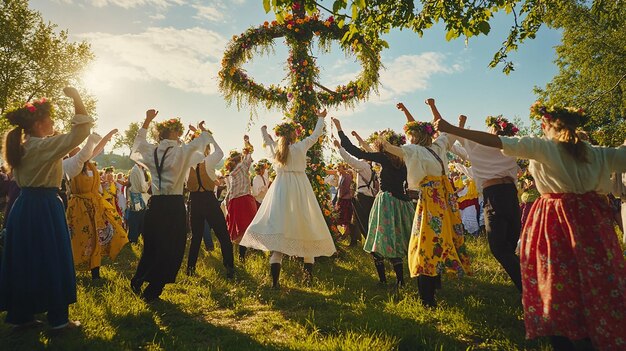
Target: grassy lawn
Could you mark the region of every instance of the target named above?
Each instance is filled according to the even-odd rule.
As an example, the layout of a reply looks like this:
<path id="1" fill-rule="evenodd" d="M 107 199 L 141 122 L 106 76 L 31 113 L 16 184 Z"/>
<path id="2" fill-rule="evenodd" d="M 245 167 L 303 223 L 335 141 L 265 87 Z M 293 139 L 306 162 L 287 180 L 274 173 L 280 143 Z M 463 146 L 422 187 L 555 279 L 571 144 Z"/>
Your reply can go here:
<path id="1" fill-rule="evenodd" d="M 209 253 L 202 249 L 195 277 L 188 277 L 181 271 L 177 283 L 166 286 L 162 300 L 148 305 L 131 292 L 129 283 L 140 254 L 140 247 L 127 245 L 114 263 L 105 264 L 101 272 L 103 280 L 92 282 L 89 272 L 80 272 L 78 278 L 78 302 L 70 307 L 70 317 L 82 321 L 83 328 L 52 337 L 45 327 L 14 333 L 7 324 L 0 324 L 0 343 L 2 350 L 33 350 L 42 348 L 65 350 L 127 350 L 136 349 L 159 350 L 548 350 L 547 342 L 525 341 L 520 296 L 489 252 L 486 239 L 468 239 L 473 261 L 474 275 L 460 280 L 446 277 L 438 294 L 439 307 L 435 310 L 425 309 L 418 303 L 416 281 L 407 277 L 407 286 L 398 292 L 391 286 L 379 286 L 371 257 L 360 248 L 342 247 L 339 257 L 318 259 L 314 269 L 315 281 L 309 286 L 304 284 L 301 260 L 285 259 L 281 276 L 282 290 L 272 290 L 267 255 L 261 252 L 250 252 L 244 267 L 237 263 L 235 281 L 225 280 L 219 249 Z M 395 276 L 389 264 L 387 268 L 389 282 L 395 281 Z"/>

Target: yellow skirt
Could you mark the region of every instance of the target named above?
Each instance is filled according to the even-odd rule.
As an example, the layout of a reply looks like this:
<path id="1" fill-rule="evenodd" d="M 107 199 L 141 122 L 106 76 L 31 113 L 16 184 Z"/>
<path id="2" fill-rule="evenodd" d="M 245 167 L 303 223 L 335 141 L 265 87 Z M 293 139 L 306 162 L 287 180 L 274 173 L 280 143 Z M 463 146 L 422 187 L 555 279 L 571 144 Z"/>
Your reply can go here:
<path id="1" fill-rule="evenodd" d="M 444 273 L 453 273 L 460 277 L 471 273 L 469 256 L 464 241 L 464 232 L 456 197 L 449 179 L 445 176 L 426 176 L 420 184 L 420 195 L 413 223 L 409 247 L 408 261 L 411 278 L 419 275 L 434 276 Z"/>
<path id="2" fill-rule="evenodd" d="M 92 269 L 100 266 L 102 257 L 107 256 L 114 260 L 128 240 L 128 236 L 122 225 L 122 221 L 116 209 L 99 194 L 88 193 L 76 195 L 72 194 L 68 202 L 68 208 L 66 213 L 70 234 L 75 267 L 86 269 Z"/>

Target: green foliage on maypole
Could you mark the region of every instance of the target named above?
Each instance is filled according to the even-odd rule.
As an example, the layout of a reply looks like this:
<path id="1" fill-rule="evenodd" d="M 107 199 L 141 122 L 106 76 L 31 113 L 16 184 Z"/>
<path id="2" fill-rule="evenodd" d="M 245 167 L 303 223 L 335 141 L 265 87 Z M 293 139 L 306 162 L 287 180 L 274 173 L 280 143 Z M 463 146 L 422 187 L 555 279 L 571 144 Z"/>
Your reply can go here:
<path id="1" fill-rule="evenodd" d="M 316 109 L 340 106 L 353 106 L 359 101 L 367 99 L 371 91 L 375 91 L 379 82 L 380 56 L 381 45 L 378 40 L 367 41 L 360 35 L 352 35 L 350 43 L 343 40 L 350 35 L 350 29 L 337 21 L 331 16 L 323 20 L 319 18 L 319 13 L 313 8 L 305 8 L 299 3 L 294 3 L 291 7 L 292 12 L 272 22 L 266 22 L 261 26 L 249 29 L 240 36 L 234 36 L 226 49 L 219 74 L 220 80 L 219 87 L 227 102 L 235 102 L 238 108 L 249 104 L 253 109 L 260 105 L 268 109 L 278 108 L 284 111 L 285 117 L 299 123 L 304 129 L 303 138 L 311 134 L 317 121 Z M 331 89 L 319 84 L 319 70 L 314 57 L 309 53 L 313 40 L 317 40 L 321 48 L 328 52 L 333 39 L 340 42 L 343 50 L 356 56 L 363 69 L 355 80 Z M 241 66 L 256 54 L 271 52 L 274 40 L 283 37 L 290 49 L 287 64 L 289 85 L 284 87 L 273 85 L 266 87 L 250 78 Z M 324 182 L 326 166 L 322 158 L 322 145 L 327 136 L 322 136 L 319 143 L 315 144 L 307 154 L 307 173 L 318 201 L 332 233 L 338 235 L 333 217 L 336 213 L 332 208 L 328 186 Z"/>

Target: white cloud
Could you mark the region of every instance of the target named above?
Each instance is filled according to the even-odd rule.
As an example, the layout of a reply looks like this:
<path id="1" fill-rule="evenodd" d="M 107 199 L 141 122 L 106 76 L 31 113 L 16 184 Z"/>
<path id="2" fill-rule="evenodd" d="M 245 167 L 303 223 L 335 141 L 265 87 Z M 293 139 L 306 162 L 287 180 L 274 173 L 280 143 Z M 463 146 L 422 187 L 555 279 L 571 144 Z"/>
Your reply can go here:
<path id="1" fill-rule="evenodd" d="M 379 96 L 372 96 L 369 102 L 381 104 L 385 104 L 401 96 L 420 90 L 427 90 L 429 81 L 433 75 L 442 73 L 449 74 L 462 71 L 464 67 L 458 63 L 446 65 L 446 55 L 436 52 L 427 52 L 417 55 L 402 55 L 388 62 L 383 62 L 384 67 L 380 72 L 380 77 Z M 356 78 L 358 72 L 341 73 L 337 72 L 343 69 L 346 65 L 346 61 L 338 60 L 336 65 L 332 67 L 330 74 L 332 80 L 328 86 L 344 85 Z"/>
<path id="2" fill-rule="evenodd" d="M 381 85 L 379 89 L 379 95 L 378 99 L 374 98 L 372 102 L 385 103 L 390 102 L 394 98 L 420 90 L 426 90 L 429 85 L 429 81 L 434 74 L 451 74 L 462 70 L 462 66 L 458 64 L 451 65 L 449 66 L 445 64 L 445 54 L 434 52 L 427 52 L 419 55 L 403 55 L 396 58 L 392 61 L 384 64 L 386 69 L 381 71 L 380 78 Z"/>
<path id="3" fill-rule="evenodd" d="M 218 10 L 216 6 L 205 6 L 203 5 L 195 4 L 191 6 L 197 10 L 197 14 L 193 17 L 199 19 L 204 19 L 210 21 L 214 21 L 216 22 L 223 21 L 225 16 L 220 10 Z"/>
<path id="4" fill-rule="evenodd" d="M 141 33 L 116 35 L 105 33 L 88 33 L 80 36 L 91 42 L 94 51 L 98 59 L 94 68 L 95 74 L 109 80 L 118 79 L 156 81 L 162 82 L 171 87 L 184 91 L 205 94 L 217 94 L 217 73 L 220 69 L 221 59 L 226 41 L 219 33 L 196 27 L 187 29 L 163 28 L 150 28 Z M 110 75 L 101 72 L 110 72 Z"/>
<path id="5" fill-rule="evenodd" d="M 158 13 L 154 15 L 151 15 L 150 17 L 151 19 L 156 20 L 162 20 L 166 18 L 164 14 Z"/>

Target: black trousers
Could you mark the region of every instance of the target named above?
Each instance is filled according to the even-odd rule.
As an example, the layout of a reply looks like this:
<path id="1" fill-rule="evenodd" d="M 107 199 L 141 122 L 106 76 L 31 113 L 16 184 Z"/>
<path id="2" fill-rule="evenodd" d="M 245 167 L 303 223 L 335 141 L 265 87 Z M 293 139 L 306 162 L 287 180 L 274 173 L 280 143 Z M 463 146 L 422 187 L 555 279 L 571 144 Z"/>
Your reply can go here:
<path id="1" fill-rule="evenodd" d="M 483 189 L 485 222 L 488 240 L 491 252 L 504 269 L 520 292 L 522 291 L 520 264 L 519 257 L 514 253 L 520 236 L 521 228 L 521 216 L 517 193 L 517 190 L 514 184 L 496 184 Z"/>
<path id="2" fill-rule="evenodd" d="M 157 297 L 167 283 L 173 283 L 180 268 L 184 254 L 186 243 L 186 212 L 183 195 L 159 195 L 151 197 L 145 214 L 144 229 L 144 245 L 142 253 L 133 281 L 150 283 L 150 291 L 154 291 Z"/>
<path id="3" fill-rule="evenodd" d="M 234 267 L 233 250 L 232 245 L 224 216 L 219 203 L 213 191 L 208 191 L 204 192 L 190 192 L 190 217 L 192 236 L 188 257 L 188 268 L 195 268 L 204 231 L 205 220 L 213 230 L 219 240 L 223 258 L 223 265 L 228 268 Z"/>
<path id="4" fill-rule="evenodd" d="M 352 200 L 354 211 L 360 231 L 365 238 L 368 233 L 369 216 L 374 202 L 374 197 L 365 195 L 361 193 L 357 193 L 356 196 Z"/>

